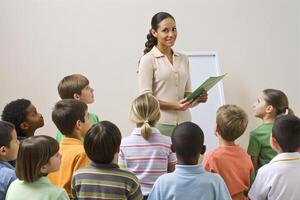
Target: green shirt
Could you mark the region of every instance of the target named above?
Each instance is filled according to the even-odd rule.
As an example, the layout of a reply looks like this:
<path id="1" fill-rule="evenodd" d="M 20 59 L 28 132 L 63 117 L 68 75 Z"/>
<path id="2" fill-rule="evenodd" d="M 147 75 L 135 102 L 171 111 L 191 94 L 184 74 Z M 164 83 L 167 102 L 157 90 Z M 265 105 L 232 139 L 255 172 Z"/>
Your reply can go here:
<path id="1" fill-rule="evenodd" d="M 93 125 L 99 122 L 100 121 L 97 115 L 96 115 L 92 113 L 88 113 L 88 115 L 89 119 L 92 124 Z M 56 139 L 58 142 L 59 144 L 64 136 L 59 130 L 56 137 Z M 83 141 L 83 138 L 82 139 Z"/>
<path id="2" fill-rule="evenodd" d="M 42 177 L 37 180 L 31 183 L 29 183 L 22 181 L 18 179 L 13 182 L 10 186 L 7 192 L 6 199 L 7 200 L 22 200 L 26 199 L 35 200 L 69 200 L 69 198 L 65 190 L 64 189 L 59 187 L 53 186 L 47 177 Z"/>
<path id="3" fill-rule="evenodd" d="M 254 129 L 250 134 L 250 139 L 247 152 L 251 156 L 257 156 L 258 158 L 258 167 L 257 169 L 264 165 L 268 163 L 275 157 L 277 153 L 271 148 L 270 143 L 270 138 L 273 125 L 274 124 L 263 124 Z"/>

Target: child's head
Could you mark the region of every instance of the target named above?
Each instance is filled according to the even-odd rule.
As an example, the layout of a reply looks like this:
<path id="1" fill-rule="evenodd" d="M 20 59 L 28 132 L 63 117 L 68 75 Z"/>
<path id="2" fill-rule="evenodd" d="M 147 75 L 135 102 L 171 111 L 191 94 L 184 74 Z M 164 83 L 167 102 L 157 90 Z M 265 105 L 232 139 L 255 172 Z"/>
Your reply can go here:
<path id="1" fill-rule="evenodd" d="M 65 77 L 61 80 L 58 86 L 58 91 L 61 98 L 62 99 L 73 99 L 80 100 L 87 104 L 90 104 L 94 102 L 94 99 L 93 90 L 89 85 L 89 81 L 85 76 L 78 74 L 74 74 Z"/>
<path id="2" fill-rule="evenodd" d="M 216 123 L 216 130 L 217 134 L 221 136 L 224 140 L 229 141 L 234 141 L 243 134 L 246 128 L 248 123 L 248 119 L 247 115 L 244 110 L 239 107 L 235 105 L 224 105 L 219 108 L 217 112 Z"/>
<path id="3" fill-rule="evenodd" d="M 0 121 L 0 161 L 11 161 L 16 160 L 19 147 L 19 140 L 18 142 L 17 136 L 14 125 L 8 122 L 2 121 Z"/>
<path id="4" fill-rule="evenodd" d="M 58 142 L 54 139 L 48 136 L 42 135 L 38 136 L 34 136 L 21 141 L 17 158 L 16 167 L 16 174 L 17 178 L 26 182 L 33 182 L 43 176 L 47 176 L 48 173 L 54 172 L 58 170 L 60 166 L 61 160 L 61 156 L 59 152 L 59 146 Z"/>
<path id="5" fill-rule="evenodd" d="M 176 152 L 177 158 L 182 161 L 186 164 L 194 164 L 198 162 L 199 155 L 205 153 L 206 148 L 204 144 L 204 136 L 203 132 L 200 127 L 196 124 L 192 122 L 184 122 L 175 127 L 175 128 L 172 133 L 171 139 L 172 143 L 171 147 L 173 152 Z"/>
<path id="6" fill-rule="evenodd" d="M 119 152 L 122 137 L 119 128 L 114 124 L 108 121 L 102 121 L 98 123 L 92 126 L 92 127 L 88 132 L 85 137 L 84 142 L 84 148 L 88 157 L 94 162 L 100 164 L 109 164 L 113 162 L 114 160 L 116 163 L 117 156 Z"/>
<path id="7" fill-rule="evenodd" d="M 300 119 L 297 117 L 293 115 L 282 115 L 284 116 L 279 116 L 275 121 L 272 130 L 272 135 L 270 143 L 272 148 L 278 153 L 283 152 L 297 152 L 300 146 Z"/>
<path id="8" fill-rule="evenodd" d="M 86 104 L 84 102 L 75 100 L 76 99 L 63 99 L 56 103 L 52 112 L 52 119 L 56 126 L 63 135 L 68 136 L 72 135 L 78 132 L 80 136 L 84 136 L 88 130 L 91 126 L 91 123 L 88 117 L 87 109 L 88 109 Z"/>
<path id="9" fill-rule="evenodd" d="M 253 105 L 254 114 L 256 117 L 263 118 L 267 114 L 274 118 L 279 115 L 287 113 L 288 114 L 293 114 L 293 112 L 289 107 L 288 99 L 286 95 L 282 91 L 274 89 L 264 89 L 258 98 L 257 102 Z"/>
<path id="10" fill-rule="evenodd" d="M 5 121 L 9 122 L 14 124 L 17 132 L 18 137 L 29 137 L 33 135 L 36 129 L 43 127 L 44 123 L 43 116 L 39 113 L 37 111 L 35 107 L 29 100 L 25 99 L 18 99 L 14 101 L 13 101 L 6 105 L 2 113 L 2 120 Z"/>
<path id="11" fill-rule="evenodd" d="M 158 100 L 152 95 L 150 93 L 146 93 L 146 94 L 141 95 L 135 99 L 132 103 L 131 107 L 130 116 L 131 121 L 132 121 L 137 124 L 138 127 L 141 127 L 141 135 L 147 140 L 150 138 L 151 134 L 151 126 L 155 126 L 155 123 L 159 120 L 160 116 L 160 109 Z"/>

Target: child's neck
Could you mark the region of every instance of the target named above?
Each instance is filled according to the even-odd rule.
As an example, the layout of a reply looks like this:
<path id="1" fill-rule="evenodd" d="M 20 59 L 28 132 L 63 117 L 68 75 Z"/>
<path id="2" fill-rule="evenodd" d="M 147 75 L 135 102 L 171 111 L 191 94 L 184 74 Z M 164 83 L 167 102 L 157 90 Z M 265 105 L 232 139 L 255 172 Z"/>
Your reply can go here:
<path id="1" fill-rule="evenodd" d="M 81 134 L 75 131 L 73 132 L 71 133 L 73 134 L 67 135 L 66 136 L 67 138 L 71 138 L 81 140 L 81 137 L 83 136 L 79 135 Z"/>
<path id="2" fill-rule="evenodd" d="M 34 136 L 35 130 L 37 129 L 29 129 L 25 130 L 22 130 L 23 134 L 26 138 L 33 136 Z"/>
<path id="3" fill-rule="evenodd" d="M 236 146 L 235 141 L 230 141 L 224 140 L 220 135 L 219 138 L 219 146 L 221 147 L 232 146 Z"/>
<path id="4" fill-rule="evenodd" d="M 275 120 L 275 116 L 274 115 L 266 114 L 266 115 L 262 117 L 263 124 L 273 124 Z"/>
<path id="5" fill-rule="evenodd" d="M 199 164 L 199 160 L 200 154 L 199 155 L 194 157 L 194 158 L 183 159 L 178 156 L 177 157 L 177 164 L 180 165 L 195 165 Z"/>

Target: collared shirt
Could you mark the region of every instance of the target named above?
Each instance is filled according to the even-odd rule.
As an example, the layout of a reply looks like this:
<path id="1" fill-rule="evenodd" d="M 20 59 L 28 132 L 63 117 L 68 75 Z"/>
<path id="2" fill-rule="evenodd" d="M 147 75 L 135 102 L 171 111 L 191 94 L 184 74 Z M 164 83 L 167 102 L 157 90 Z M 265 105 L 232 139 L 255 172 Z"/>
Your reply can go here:
<path id="1" fill-rule="evenodd" d="M 7 190 L 9 186 L 16 178 L 14 167 L 7 162 L 0 161 L 0 200 L 5 199 L 5 197 Z"/>
<path id="2" fill-rule="evenodd" d="M 123 139 L 122 140 L 120 148 L 119 161 L 119 165 L 132 172 L 136 175 L 141 183 L 143 195 L 148 195 L 152 188 L 154 183 L 160 175 L 167 173 L 169 163 L 175 165 L 177 160 L 175 153 L 172 152 L 170 147 L 171 145 L 171 141 L 170 137 L 165 136 L 161 134 L 158 129 L 152 127 L 152 132 L 150 138 L 147 140 L 144 139 L 141 134 L 141 128 L 135 128 L 131 134 L 131 135 Z"/>
<path id="3" fill-rule="evenodd" d="M 154 46 L 151 51 L 144 55 L 140 60 L 138 76 L 139 82 L 139 92 L 142 93 L 151 92 L 156 97 L 160 100 L 168 102 L 177 102 L 184 98 L 184 94 L 187 92 L 191 92 L 191 84 L 189 70 L 189 65 L 188 58 L 184 55 L 174 51 L 173 56 L 173 66 L 170 62 L 166 56 L 159 51 L 159 49 Z M 187 121 L 191 121 L 191 115 L 188 109 L 185 111 L 165 110 L 161 110 L 161 117 L 159 123 L 164 124 L 175 125 Z"/>
<path id="4" fill-rule="evenodd" d="M 90 164 L 90 161 L 85 152 L 82 141 L 78 139 L 66 137 L 64 137 L 61 142 L 59 151 L 62 156 L 61 164 L 60 169 L 56 172 L 49 174 L 48 176 L 50 180 L 53 184 L 57 186 L 62 187 L 66 190 L 69 196 L 71 197 L 71 180 L 74 172 L 77 170 Z"/>
<path id="5" fill-rule="evenodd" d="M 230 200 L 231 197 L 227 188 L 222 178 L 217 174 L 207 172 L 203 169 L 201 165 L 176 165 L 176 170 L 172 173 L 165 174 L 158 178 L 154 185 L 153 189 L 149 195 L 148 200 L 177 200 L 188 199 L 195 200 L 193 199 L 202 200 Z"/>
<path id="6" fill-rule="evenodd" d="M 205 155 L 203 162 L 203 165 L 206 170 L 210 172 L 217 173 L 223 178 L 228 188 L 233 199 L 240 200 L 248 199 L 245 193 L 249 191 L 250 185 L 250 179 L 251 175 L 254 171 L 253 165 L 251 160 L 249 156 L 246 151 L 237 145 L 233 146 L 225 146 L 219 147 L 211 152 Z"/>
<path id="7" fill-rule="evenodd" d="M 67 194 L 65 190 L 61 188 L 53 186 L 47 177 L 42 177 L 37 180 L 31 183 L 29 183 L 22 181 L 18 179 L 13 182 L 10 186 L 7 192 L 6 199 L 7 200 L 24 200 L 22 199 L 39 200 L 45 199 L 50 200 L 67 200 L 69 199 Z"/>
<path id="8" fill-rule="evenodd" d="M 121 199 L 138 200 L 142 200 L 143 198 L 141 191 L 139 182 L 136 176 L 130 172 L 121 169 L 115 164 L 99 164 L 92 162 L 90 165 L 75 172 L 72 181 L 72 189 L 73 197 L 78 200 L 82 199 L 88 199 L 92 197 L 91 199 Z"/>
<path id="9" fill-rule="evenodd" d="M 293 153 L 281 153 L 277 155 L 272 159 L 270 163 L 265 165 L 258 170 L 258 173 L 248 195 L 251 200 L 263 200 L 267 199 L 276 200 L 293 200 L 300 199 L 300 155 L 297 151 Z"/>

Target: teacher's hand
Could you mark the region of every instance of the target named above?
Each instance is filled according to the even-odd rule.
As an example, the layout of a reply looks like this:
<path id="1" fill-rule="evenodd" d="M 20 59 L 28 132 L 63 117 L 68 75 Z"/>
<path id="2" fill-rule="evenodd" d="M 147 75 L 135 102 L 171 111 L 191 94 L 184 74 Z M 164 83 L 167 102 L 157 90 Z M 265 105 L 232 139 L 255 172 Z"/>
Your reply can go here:
<path id="1" fill-rule="evenodd" d="M 193 101 L 194 100 L 186 101 L 186 99 L 183 99 L 181 100 L 177 103 L 176 110 L 180 111 L 184 111 L 188 109 L 189 107 L 190 109 L 191 104 Z"/>
<path id="2" fill-rule="evenodd" d="M 205 103 L 207 101 L 208 97 L 208 93 L 206 91 L 204 92 L 199 96 L 195 99 L 195 102 L 200 103 Z"/>

